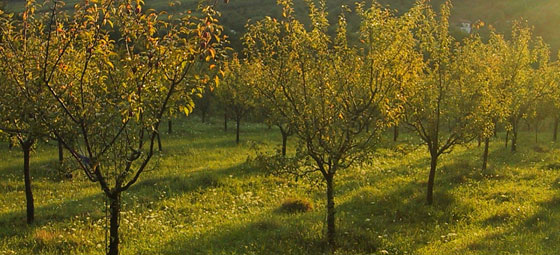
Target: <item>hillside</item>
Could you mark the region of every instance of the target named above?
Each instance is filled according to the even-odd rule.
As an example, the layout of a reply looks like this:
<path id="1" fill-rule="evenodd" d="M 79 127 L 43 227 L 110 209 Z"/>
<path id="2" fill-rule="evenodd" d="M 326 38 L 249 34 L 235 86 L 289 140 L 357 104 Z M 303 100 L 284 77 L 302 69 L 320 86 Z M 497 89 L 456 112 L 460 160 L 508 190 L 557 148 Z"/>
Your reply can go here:
<path id="1" fill-rule="evenodd" d="M 492 1 L 480 0 L 455 0 L 451 19 L 454 24 L 463 21 L 475 22 L 482 21 L 488 26 L 493 26 L 500 32 L 507 33 L 510 29 L 513 21 L 520 19 L 525 19 L 535 27 L 535 34 L 543 37 L 552 47 L 555 53 L 560 47 L 560 30 L 556 29 L 560 21 L 560 1 L 552 0 L 496 0 Z M 231 36 L 233 47 L 240 47 L 239 37 L 243 34 L 245 25 L 248 20 L 257 20 L 266 16 L 281 17 L 281 8 L 276 4 L 276 0 L 233 0 L 226 4 L 219 1 L 218 8 L 223 14 L 222 20 L 227 32 Z M 146 2 L 149 7 L 174 13 L 197 7 L 198 0 L 180 0 L 178 6 L 170 7 L 167 0 L 152 0 Z M 381 4 L 402 13 L 413 5 L 414 0 L 379 0 Z M 332 18 L 336 17 L 340 10 L 341 5 L 353 6 L 354 0 L 328 0 L 327 5 Z M 19 0 L 4 0 L 8 10 L 21 10 L 25 1 Z M 302 15 L 306 14 L 304 1 L 295 1 L 296 11 Z M 433 0 L 432 5 L 440 5 L 444 0 Z M 78 0 L 69 0 L 67 6 L 69 8 Z M 460 36 L 460 32 L 455 34 Z"/>

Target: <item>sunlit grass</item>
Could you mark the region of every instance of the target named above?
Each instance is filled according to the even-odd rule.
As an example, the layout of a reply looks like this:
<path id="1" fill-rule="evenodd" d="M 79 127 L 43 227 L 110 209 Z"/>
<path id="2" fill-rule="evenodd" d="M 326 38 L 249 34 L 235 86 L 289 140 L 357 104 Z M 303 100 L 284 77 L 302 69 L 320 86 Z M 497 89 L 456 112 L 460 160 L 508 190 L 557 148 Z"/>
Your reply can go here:
<path id="1" fill-rule="evenodd" d="M 336 194 L 339 254 L 475 254 L 517 253 L 524 254 L 553 254 L 560 249 L 560 168 L 559 146 L 549 142 L 549 133 L 540 135 L 542 143 L 537 147 L 531 134 L 522 134 L 518 153 L 513 154 L 504 148 L 502 136 L 491 144 L 489 168 L 484 172 L 479 169 L 481 149 L 474 143 L 466 147 L 458 147 L 450 154 L 443 156 L 436 178 L 434 207 L 424 203 L 429 162 L 425 147 L 409 145 L 419 142 L 405 133 L 397 143 L 389 142 L 388 136 L 372 161 L 359 167 L 340 171 L 336 179 Z M 124 206 L 121 222 L 122 254 L 319 254 L 323 252 L 324 214 L 324 187 L 311 185 L 303 180 L 286 179 L 268 175 L 246 161 L 255 154 L 255 143 L 263 150 L 275 151 L 280 143 L 279 131 L 253 123 L 243 126 L 240 146 L 236 145 L 233 130 L 225 134 L 218 120 L 213 124 L 202 124 L 195 119 L 174 121 L 174 134 L 163 136 L 164 152 L 152 162 L 154 169 L 144 174 L 136 185 L 124 194 Z M 6 144 L 0 144 L 0 254 L 103 254 L 105 241 L 104 198 L 97 184 L 88 182 L 81 173 L 75 172 L 71 180 L 58 176 L 55 145 L 42 145 L 32 156 L 33 189 L 36 201 L 36 223 L 30 227 L 25 224 L 25 209 L 20 152 L 16 149 L 8 152 Z M 305 199 L 314 205 L 310 212 L 285 213 L 278 209 L 289 198 Z"/>

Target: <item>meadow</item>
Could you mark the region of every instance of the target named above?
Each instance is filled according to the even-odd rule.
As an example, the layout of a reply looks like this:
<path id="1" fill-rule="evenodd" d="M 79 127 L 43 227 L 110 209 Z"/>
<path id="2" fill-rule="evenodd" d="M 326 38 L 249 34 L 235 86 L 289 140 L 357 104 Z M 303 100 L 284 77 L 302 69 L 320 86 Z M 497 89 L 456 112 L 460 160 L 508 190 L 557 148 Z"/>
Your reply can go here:
<path id="1" fill-rule="evenodd" d="M 485 171 L 480 171 L 480 155 L 483 149 L 474 142 L 465 146 L 457 146 L 452 153 L 443 155 L 436 176 L 434 204 L 428 207 L 425 202 L 425 190 L 430 163 L 427 150 L 414 135 L 403 131 L 398 141 L 393 143 L 389 133 L 384 136 L 382 144 L 366 163 L 340 172 L 336 184 L 336 201 L 338 254 L 555 254 L 560 248 L 560 145 L 551 142 L 550 132 L 542 132 L 536 144 L 533 132 L 521 132 L 518 152 L 514 153 L 504 147 L 502 132 L 491 142 L 489 166 Z M 325 211 L 324 184 L 304 179 L 289 178 L 272 175 L 254 163 L 257 153 L 275 154 L 281 142 L 278 130 L 259 124 L 242 125 L 241 144 L 235 145 L 234 130 L 224 133 L 219 119 L 204 124 L 196 117 L 175 119 L 173 134 L 162 134 L 163 150 L 151 163 L 150 168 L 132 188 L 123 194 L 123 207 L 120 221 L 122 254 L 320 254 L 325 252 Z M 9 151 L 7 144 L 1 143 L 0 151 L 0 254 L 104 254 L 106 235 L 104 196 L 97 183 L 90 183 L 79 170 L 73 171 L 71 179 L 58 173 L 57 149 L 55 145 L 41 143 L 32 155 L 31 168 L 36 206 L 36 223 L 26 225 L 21 151 L 17 148 Z M 285 201 L 304 200 L 313 206 L 308 212 L 288 212 L 281 207 Z M 289 154 L 294 153 L 294 137 L 288 142 Z M 67 168 L 72 168 L 71 159 L 67 158 Z"/>

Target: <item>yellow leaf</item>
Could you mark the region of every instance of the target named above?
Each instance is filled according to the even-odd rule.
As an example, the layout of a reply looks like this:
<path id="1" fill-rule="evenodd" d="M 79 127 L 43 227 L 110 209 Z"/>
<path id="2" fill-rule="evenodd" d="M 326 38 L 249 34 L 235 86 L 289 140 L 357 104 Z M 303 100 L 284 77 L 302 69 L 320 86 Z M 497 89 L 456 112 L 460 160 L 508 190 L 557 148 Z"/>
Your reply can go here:
<path id="1" fill-rule="evenodd" d="M 220 81 L 219 78 L 219 76 L 215 76 L 215 78 L 214 78 L 216 86 L 218 86 Z"/>

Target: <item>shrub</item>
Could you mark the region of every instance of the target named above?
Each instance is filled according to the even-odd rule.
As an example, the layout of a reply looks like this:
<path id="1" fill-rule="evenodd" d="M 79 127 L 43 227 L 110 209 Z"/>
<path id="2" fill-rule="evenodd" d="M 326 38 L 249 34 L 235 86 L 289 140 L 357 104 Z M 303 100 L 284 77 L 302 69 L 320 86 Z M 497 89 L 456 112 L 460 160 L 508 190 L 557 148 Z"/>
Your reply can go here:
<path id="1" fill-rule="evenodd" d="M 305 199 L 293 198 L 289 198 L 284 201 L 279 209 L 279 212 L 292 214 L 295 213 L 301 213 L 308 212 L 313 210 L 313 204 L 309 201 Z"/>

